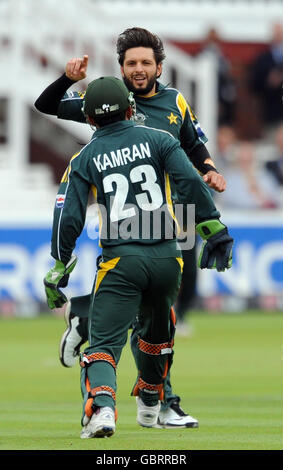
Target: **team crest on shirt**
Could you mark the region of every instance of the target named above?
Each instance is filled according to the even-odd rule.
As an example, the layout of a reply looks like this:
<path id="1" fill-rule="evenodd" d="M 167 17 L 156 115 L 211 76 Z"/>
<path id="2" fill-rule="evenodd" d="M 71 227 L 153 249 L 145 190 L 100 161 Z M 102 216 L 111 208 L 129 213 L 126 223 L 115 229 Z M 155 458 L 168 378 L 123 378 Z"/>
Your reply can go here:
<path id="1" fill-rule="evenodd" d="M 170 112 L 172 113 L 168 116 L 166 116 L 169 121 L 170 125 L 174 123 L 174 124 L 178 124 L 177 121 L 178 116 L 173 114 L 173 112 Z"/>
<path id="2" fill-rule="evenodd" d="M 56 197 L 56 201 L 55 203 L 56 207 L 60 209 L 64 207 L 65 197 L 65 195 L 63 194 L 58 194 Z"/>

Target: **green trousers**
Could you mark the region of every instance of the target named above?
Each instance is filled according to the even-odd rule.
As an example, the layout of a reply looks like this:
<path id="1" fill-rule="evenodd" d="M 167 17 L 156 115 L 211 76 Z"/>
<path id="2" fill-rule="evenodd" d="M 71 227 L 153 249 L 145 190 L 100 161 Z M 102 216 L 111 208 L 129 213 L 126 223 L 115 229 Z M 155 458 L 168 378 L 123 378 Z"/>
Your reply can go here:
<path id="1" fill-rule="evenodd" d="M 115 409 L 116 387 L 116 369 L 124 346 L 127 340 L 129 328 L 136 322 L 134 355 L 138 371 L 138 379 L 131 394 L 141 396 L 146 405 L 155 405 L 159 399 L 163 399 L 166 391 L 166 378 L 172 362 L 174 329 L 172 325 L 172 307 L 177 296 L 181 280 L 182 259 L 174 257 L 164 258 L 159 258 L 148 256 L 122 256 L 114 258 L 104 257 L 98 267 L 94 291 L 91 296 L 91 301 L 89 315 L 89 345 L 84 352 L 81 363 L 82 367 L 81 382 L 82 391 L 84 398 L 84 410 L 87 415 L 91 413 L 90 407 L 99 406 L 109 406 Z"/>

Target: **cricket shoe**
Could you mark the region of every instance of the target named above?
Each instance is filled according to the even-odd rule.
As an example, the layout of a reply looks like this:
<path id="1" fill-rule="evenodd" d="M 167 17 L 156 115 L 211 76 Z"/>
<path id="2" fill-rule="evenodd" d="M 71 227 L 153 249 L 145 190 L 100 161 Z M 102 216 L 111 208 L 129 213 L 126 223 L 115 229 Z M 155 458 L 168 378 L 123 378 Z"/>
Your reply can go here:
<path id="1" fill-rule="evenodd" d="M 171 429 L 176 428 L 176 429 L 185 428 L 196 428 L 200 425 L 197 420 L 191 416 L 185 413 L 179 405 L 178 399 L 176 400 L 164 411 L 161 410 L 159 413 L 156 427 L 161 428 Z"/>
<path id="2" fill-rule="evenodd" d="M 64 315 L 67 326 L 67 328 L 63 334 L 60 342 L 59 353 L 60 360 L 61 364 L 65 367 L 73 367 L 76 363 L 80 352 L 80 348 L 87 340 L 83 332 L 84 330 L 84 324 L 88 319 L 78 317 L 71 313 L 71 303 L 69 300 L 65 305 L 65 310 Z"/>
<path id="3" fill-rule="evenodd" d="M 137 397 L 136 396 L 137 408 L 137 420 L 138 424 L 144 427 L 150 427 L 148 428 L 155 427 L 158 419 L 158 415 L 160 411 L 160 402 L 158 402 L 158 404 L 154 406 L 146 406 L 143 402 L 141 398 Z"/>
<path id="4" fill-rule="evenodd" d="M 88 424 L 84 426 L 81 432 L 81 439 L 92 438 L 96 438 L 109 437 L 113 435 L 115 431 L 115 414 L 111 407 L 98 407 L 92 416 Z"/>

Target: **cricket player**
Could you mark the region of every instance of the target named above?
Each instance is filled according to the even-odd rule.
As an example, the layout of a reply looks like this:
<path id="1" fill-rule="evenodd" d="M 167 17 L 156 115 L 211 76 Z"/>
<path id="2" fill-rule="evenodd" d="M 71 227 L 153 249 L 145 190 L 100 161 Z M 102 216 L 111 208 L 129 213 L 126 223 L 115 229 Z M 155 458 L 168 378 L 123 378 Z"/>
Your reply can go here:
<path id="1" fill-rule="evenodd" d="M 123 79 L 129 90 L 134 93 L 136 107 L 135 122 L 170 132 L 180 143 L 190 160 L 202 175 L 204 180 L 212 189 L 221 192 L 225 189 L 225 182 L 223 176 L 219 174 L 205 145 L 207 139 L 195 115 L 183 96 L 178 90 L 161 84 L 158 80 L 162 73 L 163 61 L 165 57 L 162 41 L 157 36 L 142 28 L 132 28 L 125 31 L 118 37 L 117 46 L 118 59 L 121 66 L 121 72 Z M 66 66 L 66 72 L 57 80 L 46 88 L 34 104 L 40 112 L 56 115 L 61 119 L 66 119 L 86 123 L 86 118 L 82 110 L 85 97 L 84 93 L 67 91 L 75 82 L 86 78 L 88 56 L 71 59 Z M 65 313 L 67 328 L 62 337 L 60 345 L 60 359 L 62 364 L 67 367 L 72 367 L 76 362 L 81 346 L 88 340 L 88 330 L 87 326 L 90 301 L 90 294 L 79 297 L 74 297 L 66 304 Z M 159 418 L 159 424 L 166 428 L 183 428 L 195 427 L 197 420 L 184 412 L 180 406 L 180 397 L 172 392 L 169 373 L 165 382 L 165 391 Z M 189 276 L 188 271 L 195 272 L 195 255 L 194 250 L 183 251 L 183 258 L 185 262 L 184 272 Z M 134 358 L 138 352 L 138 326 L 136 322 L 132 333 L 131 344 Z M 172 194 L 173 202 L 178 202 L 177 195 L 174 188 L 174 183 L 171 178 Z M 192 279 L 196 278 L 193 273 Z"/>
<path id="2" fill-rule="evenodd" d="M 145 427 L 157 427 L 161 401 L 164 396 L 164 380 L 171 365 L 174 340 L 173 330 L 170 321 L 171 311 L 180 286 L 182 266 L 182 254 L 177 242 L 177 224 L 172 205 L 169 174 L 174 178 L 180 203 L 195 205 L 196 230 L 205 241 L 200 257 L 200 267 L 205 268 L 217 267 L 221 272 L 230 267 L 233 240 L 229 235 L 226 227 L 221 222 L 207 186 L 187 158 L 178 141 L 168 132 L 137 124 L 132 119 L 134 101 L 132 94 L 120 79 L 113 77 L 101 77 L 88 84 L 83 111 L 88 122 L 97 129 L 89 143 L 71 159 L 62 181 L 60 210 L 54 210 L 51 253 L 55 260 L 55 266 L 47 274 L 44 280 L 48 304 L 51 309 L 64 304 L 66 299 L 58 287 L 66 282 L 76 263 L 74 252 L 77 239 L 83 230 L 90 191 L 95 196 L 101 215 L 100 239 L 102 255 L 90 301 L 89 345 L 81 357 L 81 385 L 84 398 L 81 438 L 110 437 L 115 431 L 116 381 L 116 371 L 122 350 L 127 340 L 128 330 L 138 315 L 139 319 L 138 354 L 136 358 L 139 374 L 132 395 L 136 396 L 138 424 Z M 160 232 L 156 238 L 156 219 Z M 148 229 L 145 237 L 146 220 Z M 172 232 L 167 232 L 170 225 Z"/>

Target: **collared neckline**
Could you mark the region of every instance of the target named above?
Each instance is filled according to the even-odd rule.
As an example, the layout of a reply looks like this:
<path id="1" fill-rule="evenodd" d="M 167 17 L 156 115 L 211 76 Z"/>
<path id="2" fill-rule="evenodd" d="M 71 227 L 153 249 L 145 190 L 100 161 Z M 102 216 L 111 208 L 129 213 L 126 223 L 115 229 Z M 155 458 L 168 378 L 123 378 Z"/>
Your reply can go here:
<path id="1" fill-rule="evenodd" d="M 146 97 L 142 95 L 134 94 L 134 98 L 138 100 L 149 100 L 153 98 L 159 94 L 162 91 L 167 87 L 157 81 L 156 82 L 156 92 L 151 95 L 147 97 Z"/>

